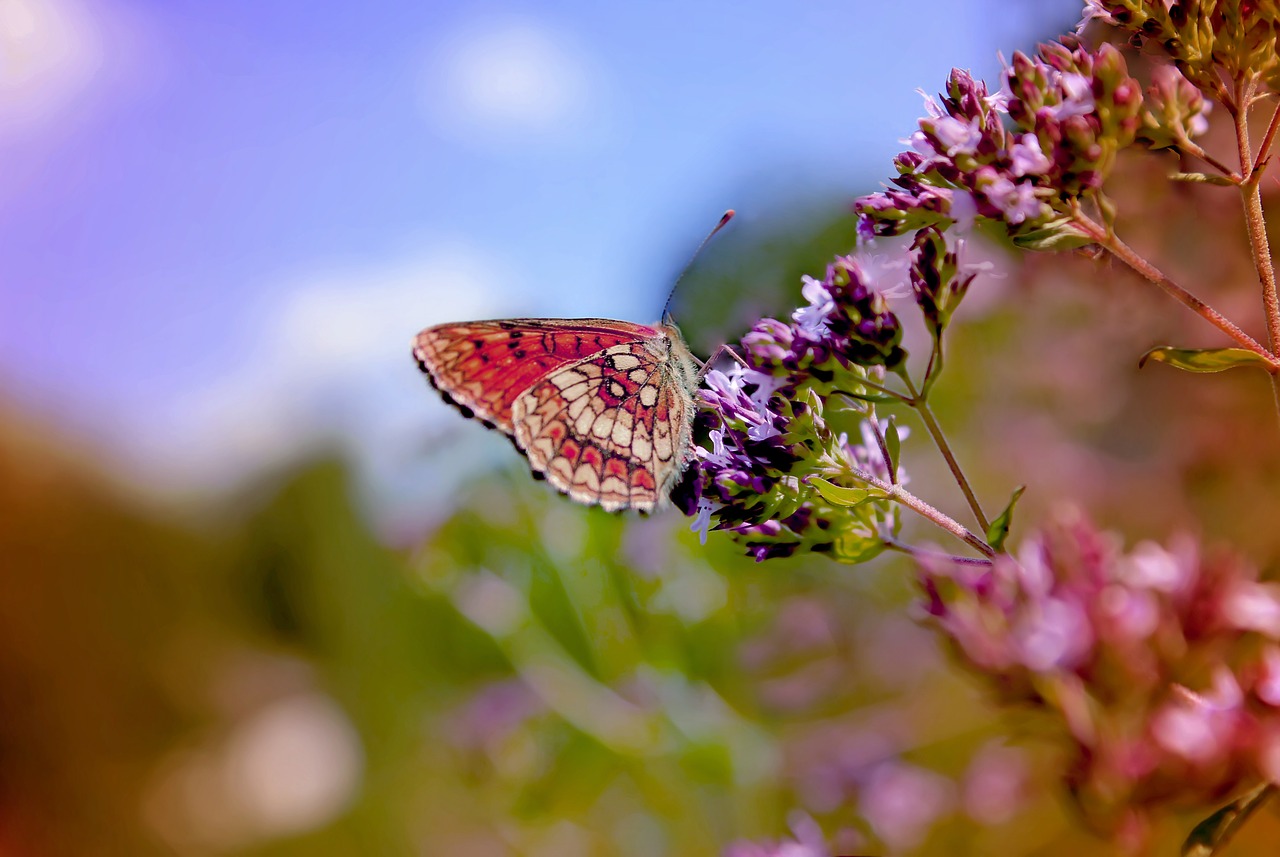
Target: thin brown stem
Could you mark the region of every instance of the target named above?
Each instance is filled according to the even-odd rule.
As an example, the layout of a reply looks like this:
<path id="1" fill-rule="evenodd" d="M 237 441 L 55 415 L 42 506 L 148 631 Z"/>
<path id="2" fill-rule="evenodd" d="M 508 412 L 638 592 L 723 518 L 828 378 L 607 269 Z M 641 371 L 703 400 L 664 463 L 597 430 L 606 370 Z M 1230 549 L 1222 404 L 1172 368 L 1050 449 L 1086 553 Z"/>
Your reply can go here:
<path id="1" fill-rule="evenodd" d="M 992 565 L 992 560 L 984 557 L 972 557 L 949 554 L 938 551 L 932 551 L 915 547 L 899 541 L 891 537 L 885 537 L 883 541 L 885 548 L 903 553 L 918 559 L 928 559 L 963 565 L 973 565 L 988 566 Z"/>
<path id="2" fill-rule="evenodd" d="M 879 421 L 874 408 L 870 408 L 865 422 L 872 428 L 890 482 L 896 485 L 898 481 L 897 474 L 897 463 L 890 454 L 886 437 L 880 427 Z"/>
<path id="3" fill-rule="evenodd" d="M 1232 91 L 1227 88 L 1224 82 L 1222 72 L 1216 72 L 1211 80 L 1206 81 L 1214 91 L 1217 101 L 1223 105 L 1230 115 L 1235 116 L 1239 109 Z"/>
<path id="4" fill-rule="evenodd" d="M 1280 299 L 1277 295 L 1276 277 L 1270 250 L 1261 198 L 1260 182 L 1263 172 L 1257 166 L 1263 164 L 1272 144 L 1280 111 L 1274 113 L 1258 155 L 1257 165 L 1250 150 L 1248 119 L 1248 106 L 1256 89 L 1256 85 L 1251 79 L 1248 83 L 1238 82 L 1235 90 L 1242 106 L 1235 116 L 1235 126 L 1243 181 L 1240 188 L 1252 255 L 1262 291 L 1263 304 L 1267 322 L 1268 344 L 1273 353 L 1280 340 Z M 1278 413 L 1280 413 L 1280 375 L 1272 372 L 1272 389 Z"/>
<path id="5" fill-rule="evenodd" d="M 908 396 L 865 378 L 858 380 L 859 384 L 896 399 L 905 404 L 911 404 L 911 398 Z M 859 396 L 844 390 L 838 390 L 842 394 L 856 399 Z"/>
<path id="6" fill-rule="evenodd" d="M 1103 226 L 1078 209 L 1073 216 L 1074 223 L 1095 242 L 1146 279 L 1159 287 L 1172 297 L 1216 327 L 1242 347 L 1259 355 L 1265 360 L 1271 373 L 1280 373 L 1280 359 L 1220 313 L 1181 287 Z"/>
<path id="7" fill-rule="evenodd" d="M 982 531 L 986 533 L 989 529 L 990 525 L 973 490 L 959 465 L 941 428 L 924 397 L 918 394 L 909 377 L 904 372 L 902 376 L 913 398 L 910 404 L 916 410 L 930 435 L 946 462 L 956 482 L 963 494 Z"/>
<path id="8" fill-rule="evenodd" d="M 1253 163 L 1252 172 L 1260 177 L 1261 173 L 1265 168 L 1270 157 L 1271 149 L 1277 133 L 1280 129 L 1280 100 L 1278 100 L 1267 128 Z"/>
<path id="9" fill-rule="evenodd" d="M 853 477 L 873 487 L 906 506 L 943 529 L 951 533 L 988 558 L 994 558 L 996 551 L 982 539 L 956 521 L 904 489 L 901 485 L 890 484 L 860 469 L 851 467 L 850 472 Z"/>
<path id="10" fill-rule="evenodd" d="M 1198 159 L 1213 167 L 1233 183 L 1238 184 L 1242 181 L 1242 177 L 1227 165 L 1208 153 L 1200 146 L 1188 138 L 1184 137 L 1177 142 L 1178 149 L 1190 156 Z"/>

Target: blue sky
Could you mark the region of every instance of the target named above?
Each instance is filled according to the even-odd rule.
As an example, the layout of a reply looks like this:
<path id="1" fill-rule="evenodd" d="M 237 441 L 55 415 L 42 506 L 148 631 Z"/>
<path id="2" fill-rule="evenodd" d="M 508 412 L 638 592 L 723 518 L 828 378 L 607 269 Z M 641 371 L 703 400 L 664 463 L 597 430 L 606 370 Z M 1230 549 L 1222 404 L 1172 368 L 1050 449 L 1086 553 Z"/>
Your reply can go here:
<path id="1" fill-rule="evenodd" d="M 953 64 L 994 77 L 997 57 L 1075 23 L 1078 2 L 835 2 L 392 2 L 349 4 L 93 0 L 13 0 L 0 27 L 0 238 L 0 394 L 65 425 L 140 479 L 210 486 L 305 446 L 311 438 L 342 436 L 358 450 L 404 449 L 445 418 L 406 356 L 409 335 L 427 324 L 488 315 L 595 315 L 652 321 L 682 260 L 723 209 L 737 207 L 740 238 L 767 227 L 770 207 L 792 198 L 855 196 L 882 177 L 921 110 L 917 86 L 936 92 Z"/>

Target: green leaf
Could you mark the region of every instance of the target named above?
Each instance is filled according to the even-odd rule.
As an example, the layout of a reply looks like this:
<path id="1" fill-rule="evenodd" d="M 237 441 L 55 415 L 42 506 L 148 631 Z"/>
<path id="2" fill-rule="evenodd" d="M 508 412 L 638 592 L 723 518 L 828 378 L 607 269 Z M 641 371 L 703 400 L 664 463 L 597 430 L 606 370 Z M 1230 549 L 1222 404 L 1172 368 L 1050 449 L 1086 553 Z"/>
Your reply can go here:
<path id="1" fill-rule="evenodd" d="M 1169 176 L 1170 180 L 1191 183 L 1203 183 L 1224 186 L 1236 186 L 1237 182 L 1233 182 L 1229 177 L 1210 174 L 1175 172 Z"/>
<path id="2" fill-rule="evenodd" d="M 836 485 L 828 480 L 817 477 L 810 477 L 807 481 L 825 500 L 833 505 L 844 507 L 853 507 L 865 502 L 872 498 L 872 493 L 870 489 L 863 487 L 849 488 Z"/>
<path id="3" fill-rule="evenodd" d="M 901 441 L 899 431 L 896 425 L 895 418 L 890 416 L 885 433 L 885 438 L 889 459 L 889 471 L 896 474 L 899 460 Z M 896 480 L 896 476 L 891 480 Z"/>
<path id="4" fill-rule="evenodd" d="M 1114 228 L 1117 215 L 1117 207 L 1111 199 L 1099 190 L 1095 196 L 1096 201 L 1104 222 L 1107 226 L 1109 230 Z"/>
<path id="5" fill-rule="evenodd" d="M 1231 837 L 1250 816 L 1276 789 L 1271 783 L 1263 783 L 1236 800 L 1211 815 L 1195 827 L 1185 841 L 1181 852 L 1184 857 L 1210 857 L 1220 853 Z"/>
<path id="6" fill-rule="evenodd" d="M 837 561 L 847 564 L 857 564 L 871 560 L 882 553 L 886 549 L 883 541 L 877 537 L 842 536 L 837 539 L 833 547 L 832 555 Z"/>
<path id="7" fill-rule="evenodd" d="M 1012 237 L 1014 245 L 1031 250 L 1047 250 L 1058 251 L 1079 248 L 1096 242 L 1096 240 L 1083 232 L 1067 217 L 1061 217 L 1047 223 L 1041 227 Z"/>
<path id="8" fill-rule="evenodd" d="M 902 400 L 901 398 L 880 393 L 864 393 L 852 392 L 845 390 L 839 390 L 841 394 L 855 400 L 869 402 L 877 404 L 899 404 Z"/>
<path id="9" fill-rule="evenodd" d="M 1198 373 L 1214 373 L 1238 367 L 1249 366 L 1256 366 L 1266 370 L 1270 370 L 1270 365 L 1265 358 L 1255 352 L 1238 348 L 1200 349 L 1181 349 L 1168 346 L 1161 346 L 1150 350 L 1139 359 L 1140 368 L 1150 361 L 1163 362 L 1186 371 Z"/>
<path id="10" fill-rule="evenodd" d="M 1004 543 L 1009 535 L 1014 508 L 1018 501 L 1025 491 L 1025 486 L 1019 486 L 1014 492 L 1009 502 L 1001 513 L 990 525 L 986 534 L 986 540 L 991 547 L 998 552 L 1002 552 Z"/>

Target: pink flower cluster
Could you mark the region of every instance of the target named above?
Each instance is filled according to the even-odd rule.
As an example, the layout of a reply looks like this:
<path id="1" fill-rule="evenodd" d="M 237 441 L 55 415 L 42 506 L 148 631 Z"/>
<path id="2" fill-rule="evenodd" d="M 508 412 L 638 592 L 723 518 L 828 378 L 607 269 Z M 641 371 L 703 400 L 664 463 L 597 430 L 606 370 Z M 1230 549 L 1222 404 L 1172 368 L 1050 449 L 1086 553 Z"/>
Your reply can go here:
<path id="1" fill-rule="evenodd" d="M 1145 542 L 1126 554 L 1116 539 L 1077 515 L 1066 515 L 1022 545 L 1016 557 L 1002 554 L 989 566 L 929 560 L 919 566 L 927 616 L 968 666 L 987 677 L 1004 703 L 1032 705 L 1055 715 L 1074 747 L 1066 783 L 1087 818 L 1103 832 L 1131 828 L 1159 805 L 1210 805 L 1262 780 L 1280 781 L 1280 585 L 1259 582 L 1253 569 L 1232 555 L 1205 556 L 1190 538 L 1167 547 Z"/>
<path id="2" fill-rule="evenodd" d="M 979 217 L 1003 223 L 1013 237 L 1028 246 L 1051 245 L 1063 228 L 1056 220 L 1070 213 L 1070 206 L 1083 194 L 1098 189 L 1113 165 L 1116 152 L 1133 142 L 1140 123 L 1142 93 L 1119 52 L 1108 44 L 1092 51 L 1068 36 L 1062 42 L 1042 45 L 1034 58 L 1017 52 L 1005 72 L 1002 90 L 992 94 L 966 71 L 954 69 L 940 98 L 926 98 L 927 116 L 919 120 L 919 128 L 908 140 L 912 148 L 894 161 L 899 174 L 887 190 L 858 199 L 854 207 L 862 218 L 862 234 L 895 235 L 927 226 L 947 227 Z"/>

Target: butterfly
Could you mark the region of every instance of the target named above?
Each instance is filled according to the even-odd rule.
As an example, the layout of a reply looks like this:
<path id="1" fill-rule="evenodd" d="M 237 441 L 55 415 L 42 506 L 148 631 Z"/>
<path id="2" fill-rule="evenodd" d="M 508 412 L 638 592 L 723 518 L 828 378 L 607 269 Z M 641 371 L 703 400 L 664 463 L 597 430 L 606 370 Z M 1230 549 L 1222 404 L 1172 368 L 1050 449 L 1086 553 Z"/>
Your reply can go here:
<path id="1" fill-rule="evenodd" d="M 434 387 L 463 413 L 509 436 L 518 450 L 525 454 L 534 473 L 574 500 L 613 511 L 630 509 L 647 512 L 662 506 L 693 456 L 691 441 L 696 391 L 703 381 L 703 365 L 690 353 L 679 330 L 671 323 L 648 325 L 604 319 L 519 319 L 449 323 L 426 328 L 414 337 L 413 354 Z"/>

